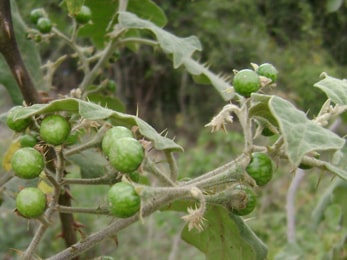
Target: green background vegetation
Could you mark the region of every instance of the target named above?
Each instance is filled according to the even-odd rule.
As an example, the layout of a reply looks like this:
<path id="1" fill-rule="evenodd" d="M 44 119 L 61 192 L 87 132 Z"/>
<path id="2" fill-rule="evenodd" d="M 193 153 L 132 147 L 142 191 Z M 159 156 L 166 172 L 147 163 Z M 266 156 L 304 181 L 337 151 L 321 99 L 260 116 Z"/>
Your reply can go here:
<path id="1" fill-rule="evenodd" d="M 165 28 L 179 36 L 197 35 L 203 46 L 203 52 L 196 54 L 198 59 L 210 65 L 212 70 L 231 76 L 233 69 L 250 68 L 250 61 L 258 64 L 269 62 L 275 65 L 279 71 L 278 86 L 270 91 L 291 100 L 311 116 L 317 113 L 325 97 L 321 92 L 311 90 L 322 72 L 340 78 L 346 77 L 347 53 L 347 39 L 344 34 L 347 28 L 347 8 L 343 3 L 336 12 L 327 12 L 327 3 L 333 1 L 249 0 L 198 0 L 194 1 L 180 0 L 157 0 L 156 3 L 164 9 L 169 21 Z M 127 111 L 135 113 L 138 105 L 140 117 L 159 129 L 169 129 L 169 135 L 177 136 L 177 142 L 186 148 L 186 152 L 178 161 L 185 171 L 180 177 L 192 177 L 193 173 L 207 171 L 235 157 L 242 149 L 242 139 L 237 126 L 228 133 L 217 133 L 212 135 L 203 127 L 220 108 L 223 101 L 213 88 L 195 83 L 184 70 L 172 70 L 171 62 L 165 58 L 163 53 L 155 52 L 146 47 L 141 47 L 141 51 L 135 53 L 127 49 L 121 51 L 118 62 L 110 65 L 109 70 L 117 84 L 117 93 L 126 106 Z M 119 234 L 119 248 L 113 256 L 117 259 L 165 259 L 176 250 L 177 234 L 183 227 L 183 223 L 178 217 L 179 213 L 160 212 L 145 220 L 145 226 L 139 223 Z M 304 229 L 310 222 L 311 213 L 318 200 L 318 196 L 331 181 L 327 176 L 308 175 L 298 194 L 297 222 L 298 240 L 306 259 L 320 259 L 339 241 L 344 241 L 343 232 L 339 230 L 339 223 L 334 218 L 334 207 L 329 212 L 331 221 L 322 224 L 314 237 Z M 273 181 L 264 188 L 257 191 L 260 197 L 260 205 L 247 222 L 269 247 L 269 260 L 280 252 L 286 243 L 285 195 L 292 176 L 289 169 L 281 168 L 276 174 Z M 33 231 L 32 224 L 18 218 L 5 222 L 1 220 L 9 217 L 14 207 L 13 195 L 18 186 L 30 184 L 16 179 L 12 181 L 6 193 L 6 199 L 0 211 L 0 253 L 0 258 L 7 259 L 7 248 L 24 248 Z M 32 8 L 44 7 L 56 24 L 63 26 L 69 23 L 61 16 L 60 1 L 29 1 L 17 0 L 23 19 L 30 25 L 28 15 Z M 76 86 L 80 75 L 75 72 L 77 64 L 71 59 L 62 66 L 55 80 L 57 93 L 66 93 Z M 92 201 L 96 205 L 104 203 L 106 189 L 100 188 L 91 194 L 78 186 L 73 192 L 75 201 Z M 76 219 L 87 226 L 85 232 L 89 233 L 97 230 L 99 225 L 110 222 L 110 218 L 78 215 Z M 66 50 L 56 42 L 41 45 L 41 53 L 44 61 L 47 57 L 57 57 Z M 180 250 L 175 259 L 202 259 L 201 254 L 195 249 L 189 247 L 183 242 L 178 243 Z M 115 237 L 94 250 L 90 255 L 112 254 L 117 242 Z M 63 241 L 57 238 L 40 248 L 40 253 L 44 256 L 63 247 Z M 2 155 L 11 141 L 2 135 L 1 149 Z M 55 237 L 59 236 L 59 227 L 51 230 L 47 236 Z M 347 257 L 343 246 L 338 251 L 338 257 Z M 3 97 L 0 104 L 7 105 Z"/>

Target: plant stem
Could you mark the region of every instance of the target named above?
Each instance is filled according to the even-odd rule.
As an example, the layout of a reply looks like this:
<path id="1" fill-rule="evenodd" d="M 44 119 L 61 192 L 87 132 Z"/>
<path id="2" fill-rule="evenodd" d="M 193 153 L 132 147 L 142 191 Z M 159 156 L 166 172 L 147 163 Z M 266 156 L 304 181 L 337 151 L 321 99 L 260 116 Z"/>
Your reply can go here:
<path id="1" fill-rule="evenodd" d="M 163 183 L 170 186 L 176 186 L 176 184 L 163 172 L 155 165 L 155 163 L 148 158 L 145 158 L 144 161 L 144 169 L 148 171 L 156 177 Z"/>
<path id="2" fill-rule="evenodd" d="M 60 212 L 61 213 L 82 213 L 86 214 L 105 215 L 112 215 L 108 212 L 110 211 L 106 208 L 99 208 L 101 207 L 96 208 L 92 208 L 76 207 L 69 207 L 58 205 L 56 206 L 56 210 Z"/>
<path id="3" fill-rule="evenodd" d="M 41 99 L 37 91 L 34 86 L 29 74 L 22 59 L 21 55 L 18 48 L 13 27 L 11 12 L 10 1 L 8 0 L 2 0 L 0 3 L 0 51 L 3 55 L 7 63 L 10 68 L 13 75 L 16 80 L 21 92 L 24 99 L 27 105 L 31 105 L 37 103 L 41 103 Z"/>

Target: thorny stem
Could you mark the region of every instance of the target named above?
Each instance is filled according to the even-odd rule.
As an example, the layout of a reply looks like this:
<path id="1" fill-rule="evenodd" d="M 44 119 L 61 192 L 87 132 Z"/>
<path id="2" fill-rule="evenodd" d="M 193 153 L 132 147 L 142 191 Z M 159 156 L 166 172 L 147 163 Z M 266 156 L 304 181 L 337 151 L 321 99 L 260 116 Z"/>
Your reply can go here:
<path id="1" fill-rule="evenodd" d="M 102 207 L 94 208 L 75 207 L 68 207 L 64 206 L 58 205 L 54 208 L 61 213 L 70 213 L 68 214 L 77 213 L 89 214 L 102 215 L 111 215 L 108 209 L 106 208 L 100 208 Z"/>
<path id="2" fill-rule="evenodd" d="M 111 56 L 113 52 L 113 51 L 117 44 L 117 39 L 127 30 L 121 28 L 114 32 L 112 36 L 112 40 L 108 43 L 107 47 L 103 50 L 103 54 L 98 61 L 94 66 L 92 70 L 88 75 L 87 73 L 83 79 L 83 80 L 79 86 L 79 90 L 80 88 L 83 93 L 85 91 L 86 87 L 92 83 L 97 77 L 99 75 L 99 71 L 102 67 L 108 60 Z"/>
<path id="3" fill-rule="evenodd" d="M 82 68 L 85 75 L 89 74 L 90 73 L 89 64 L 87 59 L 83 52 L 81 51 L 81 47 L 78 46 L 75 41 L 76 40 L 76 36 L 72 36 L 72 38 L 70 39 L 64 34 L 57 29 L 58 28 L 53 27 L 52 31 L 59 37 L 65 41 L 76 53 L 77 54 L 79 59 L 82 63 Z M 77 31 L 76 29 L 73 30 Z"/>
<path id="4" fill-rule="evenodd" d="M 103 125 L 92 139 L 87 142 L 80 145 L 64 151 L 64 155 L 67 156 L 69 156 L 73 154 L 79 153 L 82 151 L 93 147 L 100 143 L 105 133 L 109 128 L 109 126 L 105 124 L 106 125 Z"/>
<path id="5" fill-rule="evenodd" d="M 80 179 L 78 178 L 67 178 L 63 179 L 63 183 L 71 185 L 71 184 L 78 185 L 110 185 L 120 181 L 120 177 L 119 177 L 114 173 L 110 173 L 112 174 L 108 174 L 99 178 Z"/>
<path id="6" fill-rule="evenodd" d="M 170 177 L 173 182 L 176 182 L 178 174 L 177 170 L 178 172 L 176 161 L 174 156 L 172 152 L 166 150 L 165 153 L 166 158 L 169 165 L 170 171 Z"/>
<path id="7" fill-rule="evenodd" d="M 230 171 L 234 170 L 238 168 L 245 168 L 248 164 L 250 157 L 244 153 L 232 161 L 229 162 L 213 170 L 199 176 L 189 181 L 183 183 L 186 185 L 195 185 L 200 182 L 205 182 L 206 179 L 213 179 L 217 176 L 226 172 L 226 171 Z"/>
<path id="8" fill-rule="evenodd" d="M 176 186 L 176 184 L 163 172 L 155 165 L 155 163 L 148 158 L 145 158 L 144 161 L 144 169 L 148 171 L 155 176 L 163 183 L 170 186 Z"/>
<path id="9" fill-rule="evenodd" d="M 123 219 L 117 219 L 112 223 L 103 229 L 96 232 L 90 235 L 77 243 L 55 255 L 46 260 L 61 260 L 70 259 L 77 256 L 91 248 L 105 239 L 112 236 L 117 233 L 121 230 L 138 221 L 139 215 L 137 214 L 131 217 Z M 143 206 L 142 215 L 144 217 L 148 216 L 160 208 L 175 200 L 187 197 L 187 194 L 190 194 L 190 189 L 185 189 L 186 192 L 163 192 L 162 196 L 158 196 L 155 200 L 152 200 Z M 167 188 L 166 191 L 170 190 L 176 188 Z"/>

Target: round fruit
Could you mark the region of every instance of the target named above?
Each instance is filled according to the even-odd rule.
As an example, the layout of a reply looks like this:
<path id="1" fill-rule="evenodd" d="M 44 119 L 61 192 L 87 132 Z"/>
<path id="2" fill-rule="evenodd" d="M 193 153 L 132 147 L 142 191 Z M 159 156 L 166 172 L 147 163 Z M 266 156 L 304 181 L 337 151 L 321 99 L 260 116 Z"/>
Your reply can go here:
<path id="1" fill-rule="evenodd" d="M 20 143 L 21 147 L 34 147 L 37 143 L 38 142 L 35 136 L 30 135 L 26 134 L 20 137 Z"/>
<path id="2" fill-rule="evenodd" d="M 251 160 L 249 164 L 246 168 L 247 173 L 256 181 L 257 185 L 262 186 L 263 186 L 268 183 L 271 179 L 273 174 L 273 166 L 272 161 L 268 155 L 264 153 L 257 152 L 253 152 L 251 156 Z"/>
<path id="3" fill-rule="evenodd" d="M 114 141 L 125 137 L 133 137 L 133 135 L 131 131 L 127 128 L 122 126 L 117 126 L 109 129 L 105 134 L 102 141 L 102 151 L 108 158 L 110 149 Z"/>
<path id="4" fill-rule="evenodd" d="M 248 97 L 254 92 L 258 91 L 261 85 L 261 83 L 258 74 L 254 71 L 249 69 L 245 69 L 240 71 L 235 75 L 233 82 L 234 87 L 236 92 L 243 96 Z"/>
<path id="5" fill-rule="evenodd" d="M 50 115 L 43 119 L 41 123 L 40 130 L 40 135 L 42 139 L 43 140 L 48 143 L 54 145 L 59 145 L 63 143 L 69 137 L 71 128 L 69 123 L 67 119 L 66 120 L 63 116 L 57 115 Z"/>
<path id="6" fill-rule="evenodd" d="M 28 179 L 30 179 L 38 177 L 44 168 L 44 158 L 42 154 L 33 148 L 29 147 L 25 147 L 25 148 L 18 149 L 13 155 L 11 162 L 12 168 L 15 173 L 15 175 L 21 178 Z"/>
<path id="7" fill-rule="evenodd" d="M 46 15 L 45 14 L 45 13 L 43 9 L 39 8 L 37 9 L 33 9 L 30 13 L 30 20 L 33 24 L 37 24 L 38 20 Z"/>
<path id="8" fill-rule="evenodd" d="M 117 140 L 113 142 L 113 144 L 110 149 L 109 155 L 109 159 L 112 166 L 117 170 L 124 173 L 129 173 L 135 171 L 140 165 L 144 157 L 144 153 L 142 145 L 134 138 L 125 137 Z"/>
<path id="9" fill-rule="evenodd" d="M 138 171 L 135 171 L 128 174 L 128 175 L 133 182 L 139 182 L 140 178 L 140 175 Z"/>
<path id="10" fill-rule="evenodd" d="M 40 216 L 44 213 L 46 206 L 46 197 L 45 195 L 40 189 L 32 187 L 28 187 L 30 188 L 25 188 L 20 191 L 17 196 L 16 201 L 16 207 L 18 211 L 23 217 L 30 218 L 35 218 Z"/>
<path id="11" fill-rule="evenodd" d="M 255 194 L 253 190 L 249 187 L 244 185 L 238 185 L 233 188 L 235 189 L 244 191 L 246 195 L 243 207 L 238 209 L 235 208 L 231 209 L 232 213 L 233 213 L 236 215 L 242 216 L 250 214 L 254 209 L 255 208 L 257 203 L 257 199 Z"/>
<path id="12" fill-rule="evenodd" d="M 107 87 L 110 91 L 115 92 L 117 87 L 116 88 L 116 84 L 114 80 L 109 80 L 107 84 Z"/>
<path id="13" fill-rule="evenodd" d="M 39 18 L 36 25 L 39 31 L 44 34 L 51 32 L 52 27 L 52 23 L 50 19 L 43 17 L 41 18 Z"/>
<path id="14" fill-rule="evenodd" d="M 16 106 L 9 110 L 6 120 L 6 122 L 9 128 L 17 132 L 20 132 L 24 130 L 29 126 L 32 121 L 31 118 L 27 118 L 16 120 L 15 119 L 19 110 L 20 110 L 24 107 L 20 106 Z"/>
<path id="15" fill-rule="evenodd" d="M 268 63 L 263 63 L 265 64 L 261 64 L 256 71 L 259 75 L 264 76 L 272 80 L 272 82 L 276 81 L 276 80 L 278 76 L 278 72 L 277 70 L 272 64 Z"/>
<path id="16" fill-rule="evenodd" d="M 91 19 L 91 15 L 92 15 L 91 11 L 89 7 L 83 5 L 80 10 L 78 14 L 75 17 L 76 21 L 81 24 L 84 24 L 88 23 Z"/>
<path id="17" fill-rule="evenodd" d="M 136 192 L 134 188 L 131 184 L 123 182 L 119 182 L 112 186 L 108 192 L 108 206 L 111 213 L 115 216 L 121 218 L 126 218 L 131 216 L 138 212 L 140 208 L 141 201 L 140 197 Z"/>

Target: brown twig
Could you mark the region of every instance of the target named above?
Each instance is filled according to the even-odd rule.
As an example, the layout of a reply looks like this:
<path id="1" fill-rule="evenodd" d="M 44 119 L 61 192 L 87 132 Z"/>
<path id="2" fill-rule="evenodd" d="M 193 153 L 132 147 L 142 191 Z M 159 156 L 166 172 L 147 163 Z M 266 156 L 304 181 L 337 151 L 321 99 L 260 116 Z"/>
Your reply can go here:
<path id="1" fill-rule="evenodd" d="M 29 74 L 25 66 L 18 48 L 14 32 L 11 13 L 10 0 L 2 0 L 0 3 L 0 51 L 4 57 L 13 75 L 17 82 L 23 97 L 28 106 L 37 103 L 41 103 L 41 99 L 38 93 L 33 84 Z"/>

